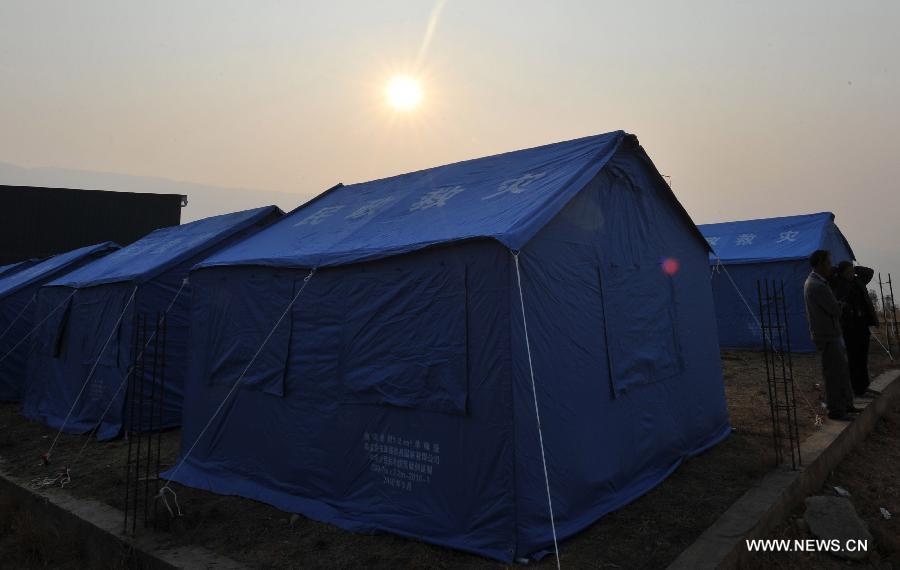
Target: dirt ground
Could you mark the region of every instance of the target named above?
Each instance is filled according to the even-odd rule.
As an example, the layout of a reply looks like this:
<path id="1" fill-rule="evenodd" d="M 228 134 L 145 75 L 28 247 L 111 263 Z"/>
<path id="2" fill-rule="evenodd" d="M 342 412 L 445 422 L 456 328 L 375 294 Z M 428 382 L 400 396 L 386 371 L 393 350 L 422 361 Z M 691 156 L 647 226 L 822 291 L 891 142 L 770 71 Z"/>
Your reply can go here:
<path id="1" fill-rule="evenodd" d="M 900 450 L 900 405 L 896 405 L 879 422 L 869 437 L 850 454 L 829 476 L 817 495 L 835 495 L 834 486 L 840 486 L 850 492 L 852 501 L 858 514 L 867 525 L 875 543 L 869 546 L 870 555 L 867 561 L 854 563 L 836 558 L 826 553 L 770 553 L 753 555 L 754 567 L 779 568 L 794 568 L 799 566 L 826 569 L 849 568 L 895 569 L 900 567 Z M 803 519 L 805 509 L 802 505 L 768 538 L 779 539 L 808 539 L 815 538 L 809 531 Z M 881 514 L 880 508 L 884 508 L 893 515 L 891 519 L 885 519 Z"/>
<path id="2" fill-rule="evenodd" d="M 0 495 L 0 551 L 3 568 L 34 569 L 42 568 L 77 569 L 83 567 L 84 556 L 74 535 L 67 534 L 65 529 L 48 529 L 38 523 L 27 509 L 9 497 Z"/>
<path id="3" fill-rule="evenodd" d="M 658 568 L 668 564 L 774 464 L 771 419 L 769 413 L 764 362 L 759 352 L 728 351 L 722 354 L 726 394 L 734 433 L 723 443 L 684 464 L 660 486 L 629 505 L 607 516 L 561 546 L 562 565 L 607 568 Z M 502 567 L 495 561 L 391 535 L 366 535 L 350 533 L 339 528 L 282 512 L 268 505 L 236 497 L 221 496 L 174 485 L 185 516 L 172 527 L 170 534 L 172 542 L 198 544 L 254 567 L 389 567 L 404 566 L 449 568 Z M 127 443 L 122 439 L 103 443 L 92 441 L 77 464 L 71 465 L 72 483 L 65 488 L 76 496 L 95 498 L 121 510 L 124 496 L 124 466 Z M 0 467 L 24 479 L 47 476 L 53 470 L 40 465 L 39 456 L 46 451 L 54 432 L 40 424 L 26 421 L 12 404 L 0 404 Z M 813 431 L 823 395 L 814 355 L 793 355 L 798 420 L 801 440 Z M 42 546 L 26 546 L 36 538 L 27 534 L 27 525 L 0 517 L 0 529 L 8 531 L 0 543 L 0 553 L 5 557 L 9 548 L 41 551 Z M 55 467 L 71 462 L 85 441 L 83 436 L 62 436 L 53 455 Z M 162 462 L 169 465 L 178 457 L 179 431 L 164 432 L 162 439 Z M 887 357 L 872 350 L 872 376 L 891 365 Z M 546 557 L 537 566 L 553 566 L 552 557 Z M 57 566 L 50 558 L 48 563 L 25 567 Z"/>

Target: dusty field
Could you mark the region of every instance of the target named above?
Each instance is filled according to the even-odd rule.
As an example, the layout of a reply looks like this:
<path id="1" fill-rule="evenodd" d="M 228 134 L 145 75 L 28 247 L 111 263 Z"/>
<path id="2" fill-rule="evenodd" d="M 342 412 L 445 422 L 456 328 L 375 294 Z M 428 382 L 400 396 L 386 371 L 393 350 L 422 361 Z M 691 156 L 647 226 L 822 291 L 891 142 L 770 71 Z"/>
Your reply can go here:
<path id="1" fill-rule="evenodd" d="M 772 423 L 768 405 L 765 363 L 761 354 L 747 351 L 723 351 L 722 356 L 724 382 L 732 427 L 746 434 L 772 438 Z M 820 405 L 825 400 L 824 387 L 817 358 L 812 354 L 792 354 L 798 425 L 801 441 L 807 438 L 816 428 L 816 416 L 825 416 L 825 410 Z M 872 349 L 870 355 L 870 373 L 873 378 L 889 367 L 900 367 L 900 360 L 892 362 L 884 351 L 876 345 Z"/>
<path id="2" fill-rule="evenodd" d="M 562 545 L 562 563 L 569 566 L 611 568 L 658 568 L 668 564 L 761 476 L 774 465 L 763 356 L 750 352 L 727 352 L 722 355 L 727 396 L 734 434 L 719 446 L 687 462 L 659 487 L 626 507 L 606 517 Z M 493 567 L 501 567 L 494 561 L 390 535 L 358 535 L 301 517 L 297 518 L 266 505 L 235 497 L 226 497 L 176 486 L 185 515 L 171 530 L 171 541 L 201 545 L 256 567 Z M 65 488 L 75 495 L 96 498 L 122 509 L 124 490 L 123 470 L 127 443 L 119 440 L 105 443 L 91 442 L 78 464 L 72 465 L 72 483 Z M 39 456 L 46 450 L 54 432 L 19 416 L 14 405 L 4 404 L 0 409 L 0 459 L 4 469 L 24 479 L 48 475 L 48 469 L 39 465 Z M 814 355 L 793 355 L 801 439 L 815 429 L 815 418 L 822 392 Z M 62 436 L 54 454 L 54 466 L 70 462 L 84 443 L 82 436 Z M 0 544 L 0 552 L 10 548 L 21 550 L 38 536 L 24 536 L 0 518 L 0 528 L 13 530 Z M 176 460 L 179 439 L 177 430 L 163 435 L 163 464 Z M 873 375 L 889 365 L 887 358 L 873 351 Z M 545 558 L 538 566 L 553 566 L 552 558 Z M 57 566 L 52 559 L 46 565 Z"/>
<path id="3" fill-rule="evenodd" d="M 841 560 L 824 553 L 775 553 L 753 555 L 754 567 L 779 568 L 794 568 L 800 566 L 811 568 L 868 568 L 885 570 L 900 568 L 900 460 L 900 404 L 896 406 L 880 420 L 872 434 L 858 447 L 833 471 L 816 495 L 834 495 L 833 486 L 840 486 L 851 492 L 851 499 L 859 515 L 866 523 L 875 541 L 870 547 L 870 558 L 865 563 L 853 563 Z M 808 530 L 803 520 L 804 507 L 800 506 L 769 538 L 782 539 L 800 539 L 815 538 Z M 885 520 L 880 513 L 882 506 L 894 515 L 890 520 Z"/>

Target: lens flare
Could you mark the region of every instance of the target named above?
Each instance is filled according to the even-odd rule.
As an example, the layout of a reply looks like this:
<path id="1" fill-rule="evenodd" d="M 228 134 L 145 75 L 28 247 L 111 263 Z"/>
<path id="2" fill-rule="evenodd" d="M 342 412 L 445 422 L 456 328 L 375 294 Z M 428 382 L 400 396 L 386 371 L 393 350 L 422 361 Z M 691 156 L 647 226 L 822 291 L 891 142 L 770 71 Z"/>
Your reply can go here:
<path id="1" fill-rule="evenodd" d="M 670 276 L 674 276 L 678 272 L 680 268 L 680 264 L 678 260 L 673 258 L 665 258 L 661 263 L 662 271 L 666 274 Z"/>

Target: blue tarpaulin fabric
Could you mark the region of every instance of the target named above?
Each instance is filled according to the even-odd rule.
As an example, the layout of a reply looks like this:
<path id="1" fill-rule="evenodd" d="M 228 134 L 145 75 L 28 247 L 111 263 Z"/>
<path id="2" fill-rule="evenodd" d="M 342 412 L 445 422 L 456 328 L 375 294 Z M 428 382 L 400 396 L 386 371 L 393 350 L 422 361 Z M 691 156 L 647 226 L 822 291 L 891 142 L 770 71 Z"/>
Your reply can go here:
<path id="1" fill-rule="evenodd" d="M 614 133 L 332 190 L 253 237 L 207 259 L 192 271 L 191 346 L 196 347 L 186 378 L 182 452 L 194 451 L 164 476 L 194 487 L 251 498 L 359 532 L 386 531 L 507 561 L 547 550 L 552 540 L 513 250 L 519 250 L 524 301 L 557 529 L 565 539 L 656 486 L 685 459 L 721 441 L 730 432 L 723 390 L 705 241 L 633 136 Z M 319 266 L 291 306 L 312 266 Z"/>
<path id="2" fill-rule="evenodd" d="M 806 260 L 813 251 L 819 249 L 836 248 L 839 254 L 848 253 L 853 260 L 853 254 L 849 244 L 834 224 L 834 213 L 825 212 L 812 214 L 707 224 L 698 226 L 714 251 L 710 260 L 720 260 L 724 264 L 776 262 L 791 260 Z"/>
<path id="3" fill-rule="evenodd" d="M 77 264 L 86 259 L 95 259 L 102 255 L 107 255 L 120 247 L 112 242 L 103 242 L 105 243 L 88 246 L 53 256 L 43 261 L 0 280 L 0 299 L 30 286 L 37 284 L 45 284 L 63 272 L 72 270 L 73 264 Z"/>
<path id="4" fill-rule="evenodd" d="M 13 273 L 20 271 L 29 267 L 40 261 L 41 260 L 35 259 L 27 260 L 0 266 L 0 277 L 10 276 Z"/>
<path id="5" fill-rule="evenodd" d="M 710 261 L 720 343 L 723 348 L 762 349 L 762 335 L 759 318 L 759 297 L 756 281 L 768 282 L 770 289 L 784 285 L 789 337 L 785 340 L 795 352 L 810 352 L 816 350 L 809 333 L 803 296 L 803 284 L 811 269 L 807 260 L 813 251 L 823 249 L 831 251 L 834 263 L 855 259 L 851 247 L 834 222 L 834 215 L 828 212 L 812 214 L 701 225 L 700 229 L 714 251 L 710 255 Z"/>
<path id="6" fill-rule="evenodd" d="M 126 403 L 128 370 L 133 358 L 134 320 L 136 315 L 146 315 L 148 334 L 154 332 L 156 315 L 173 305 L 167 316 L 166 361 L 164 407 L 160 427 L 173 427 L 181 424 L 182 385 L 187 359 L 187 315 L 191 293 L 190 283 L 183 283 L 191 267 L 207 255 L 247 237 L 282 215 L 276 207 L 270 206 L 201 220 L 156 231 L 118 251 L 113 259 L 104 258 L 58 278 L 40 289 L 37 301 L 37 314 L 46 314 L 75 292 L 58 318 L 49 319 L 39 332 L 31 360 L 23 411 L 28 416 L 70 433 L 81 433 L 92 430 L 103 417 L 96 433 L 101 440 L 119 435 L 129 407 Z M 151 342 L 144 354 L 145 362 L 152 362 L 156 345 Z M 150 365 L 143 368 L 147 379 L 153 373 Z M 148 381 L 139 385 L 150 391 Z M 89 385 L 84 384 L 93 368 Z M 151 427 L 146 419 L 143 428 Z"/>
<path id="7" fill-rule="evenodd" d="M 14 269 L 23 262 L 17 262 L 13 263 L 1 265 L 0 266 L 0 276 L 1 276 Z"/>
<path id="8" fill-rule="evenodd" d="M 271 214 L 275 208 L 270 206 L 216 216 L 177 226 L 158 229 L 102 260 L 67 274 L 47 285 L 81 288 L 107 283 L 131 281 L 137 283 L 145 282 L 190 258 L 197 257 L 198 253 L 207 252 L 210 247 L 219 244 L 225 239 L 257 223 Z"/>
<path id="9" fill-rule="evenodd" d="M 22 262 L 23 266 L 20 270 L 13 270 L 0 279 L 0 359 L 0 400 L 21 400 L 23 387 L 27 374 L 27 363 L 33 347 L 33 337 L 29 335 L 37 324 L 35 317 L 36 311 L 36 302 L 35 297 L 40 287 L 57 276 L 110 253 L 119 247 L 110 241 L 105 243 L 88 246 L 54 256 L 38 263 Z"/>
<path id="10" fill-rule="evenodd" d="M 238 263 L 291 267 L 315 267 L 348 263 L 414 251 L 431 245 L 484 237 L 496 239 L 511 249 L 519 249 L 593 178 L 620 146 L 626 134 L 619 131 L 611 133 L 463 162 L 370 182 L 337 187 L 325 193 L 257 238 L 210 257 L 200 266 L 231 265 Z"/>

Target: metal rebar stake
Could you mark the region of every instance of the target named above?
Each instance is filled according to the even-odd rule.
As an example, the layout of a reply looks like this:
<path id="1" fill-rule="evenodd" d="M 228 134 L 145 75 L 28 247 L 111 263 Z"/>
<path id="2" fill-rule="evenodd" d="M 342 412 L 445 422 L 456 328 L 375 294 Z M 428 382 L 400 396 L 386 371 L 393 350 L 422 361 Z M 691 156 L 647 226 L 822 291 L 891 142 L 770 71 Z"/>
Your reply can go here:
<path id="1" fill-rule="evenodd" d="M 784 409 L 786 418 L 787 438 L 791 456 L 792 468 L 796 470 L 796 464 L 794 454 L 793 432 L 790 420 L 791 414 L 790 412 L 791 402 L 788 391 L 788 383 L 786 363 L 786 358 L 784 355 L 784 342 L 781 321 L 781 311 L 779 305 L 779 300 L 778 289 L 774 280 L 772 282 L 773 296 L 776 324 L 776 328 L 778 340 L 778 347 L 781 372 L 781 382 L 784 393 Z"/>
<path id="2" fill-rule="evenodd" d="M 888 282 L 887 280 L 890 298 L 890 325 L 887 325 L 893 330 L 893 338 L 900 352 L 900 331 L 898 331 L 898 325 L 896 311 L 896 306 L 894 294 L 892 286 L 892 278 L 890 273 L 888 273 Z"/>
<path id="3" fill-rule="evenodd" d="M 797 415 L 795 382 L 794 384 L 793 379 L 792 351 L 790 329 L 788 325 L 787 298 L 785 294 L 784 280 L 781 280 L 782 311 L 784 316 L 784 330 L 787 346 L 786 356 L 787 360 L 788 373 L 791 379 L 791 400 L 793 403 L 793 419 L 792 424 L 794 431 L 796 444 L 797 460 L 799 466 L 803 466 L 800 445 L 799 423 Z"/>
<path id="4" fill-rule="evenodd" d="M 152 450 L 153 438 L 154 418 L 156 390 L 155 390 L 159 352 L 159 316 L 157 312 L 153 338 L 153 356 L 151 368 L 148 421 L 147 455 L 145 465 L 144 492 L 144 523 L 145 529 L 148 525 L 149 509 L 149 494 L 151 461 L 153 457 L 153 448 Z"/>
<path id="5" fill-rule="evenodd" d="M 128 513 L 131 471 L 132 448 L 133 440 L 131 433 L 133 431 L 134 411 L 134 402 L 133 383 L 130 383 L 125 390 L 128 414 L 125 424 L 125 436 L 128 441 L 128 448 L 125 466 L 125 490 L 124 513 L 124 527 L 123 531 L 127 534 L 128 526 Z M 137 365 L 139 337 L 138 333 L 139 329 L 139 315 L 135 315 L 133 322 L 133 329 L 132 360 L 130 369 L 127 373 L 133 378 L 134 372 Z"/>
<path id="6" fill-rule="evenodd" d="M 777 467 L 781 462 L 780 451 L 778 443 L 779 436 L 778 435 L 779 429 L 777 417 L 777 390 L 773 390 L 772 373 L 775 364 L 773 356 L 770 367 L 770 341 L 765 314 L 762 287 L 761 281 L 757 280 L 758 304 L 760 315 L 760 327 L 762 335 L 763 352 L 766 369 L 766 378 L 772 424 L 773 446 L 775 454 L 775 463 Z"/>
<path id="7" fill-rule="evenodd" d="M 160 473 L 161 445 L 162 431 L 164 423 L 164 407 L 166 358 L 167 354 L 167 313 L 163 312 L 161 319 L 161 355 L 159 388 L 159 419 L 157 435 L 157 442 L 155 490 L 154 497 L 158 496 L 160 488 Z M 159 519 L 158 512 L 158 500 L 154 502 L 154 528 L 156 528 Z"/>
<path id="8" fill-rule="evenodd" d="M 134 496 L 134 515 L 132 519 L 132 534 L 135 534 L 136 528 L 139 494 L 140 466 L 142 443 L 144 395 L 143 383 L 145 374 L 145 359 L 142 355 L 139 362 L 139 367 L 138 374 L 132 380 L 135 384 L 135 389 L 137 393 L 137 406 L 136 429 L 132 432 L 137 439 L 136 446 L 135 473 Z M 147 343 L 147 336 L 146 315 L 143 315 L 141 322 L 141 342 L 142 352 Z"/>
<path id="9" fill-rule="evenodd" d="M 784 448 L 787 447 L 791 455 L 791 468 L 796 469 L 802 465 L 796 398 L 796 388 L 794 383 L 787 301 L 784 281 L 757 280 L 757 290 L 761 330 L 763 334 L 763 354 L 766 367 L 767 385 L 773 432 L 773 444 L 777 466 L 785 462 Z"/>
<path id="10" fill-rule="evenodd" d="M 881 328 L 883 328 L 888 351 L 891 355 L 893 361 L 893 356 L 890 325 L 888 323 L 888 317 L 882 277 L 880 271 L 878 274 L 878 281 L 881 306 Z"/>

